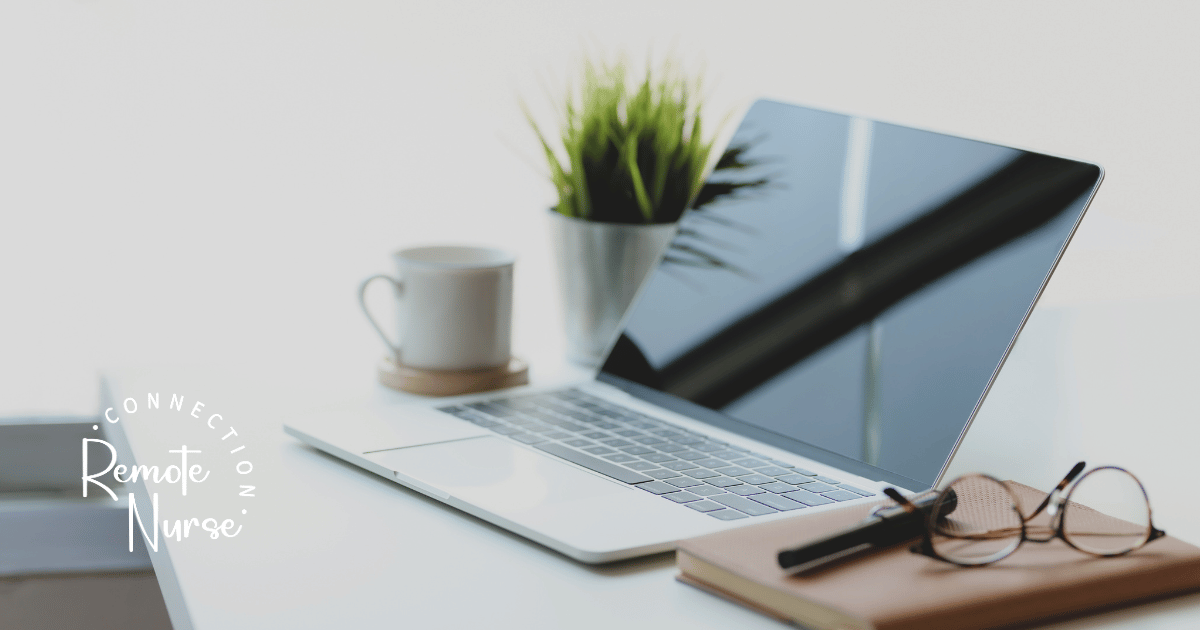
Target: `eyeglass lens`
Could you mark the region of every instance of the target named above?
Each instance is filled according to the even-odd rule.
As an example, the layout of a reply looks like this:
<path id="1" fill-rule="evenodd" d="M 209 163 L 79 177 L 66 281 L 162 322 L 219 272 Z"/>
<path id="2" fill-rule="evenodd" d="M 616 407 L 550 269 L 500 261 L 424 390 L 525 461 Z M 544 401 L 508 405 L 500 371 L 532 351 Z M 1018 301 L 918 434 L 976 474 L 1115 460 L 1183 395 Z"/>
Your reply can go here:
<path id="1" fill-rule="evenodd" d="M 1121 554 L 1138 548 L 1148 540 L 1151 531 L 1149 502 L 1142 485 L 1129 473 L 1119 468 L 1101 467 L 1088 473 L 1071 489 L 1062 513 L 1062 536 L 1080 550 L 1101 555 Z"/>
<path id="2" fill-rule="evenodd" d="M 1015 498 L 1005 485 L 992 478 L 971 474 L 955 481 L 947 488 L 954 489 L 954 494 L 944 491 L 931 512 L 930 542 L 935 553 L 946 560 L 965 565 L 975 565 L 993 562 L 1008 555 L 1022 542 L 1022 517 Z M 956 498 L 952 501 L 945 500 L 951 496 Z"/>

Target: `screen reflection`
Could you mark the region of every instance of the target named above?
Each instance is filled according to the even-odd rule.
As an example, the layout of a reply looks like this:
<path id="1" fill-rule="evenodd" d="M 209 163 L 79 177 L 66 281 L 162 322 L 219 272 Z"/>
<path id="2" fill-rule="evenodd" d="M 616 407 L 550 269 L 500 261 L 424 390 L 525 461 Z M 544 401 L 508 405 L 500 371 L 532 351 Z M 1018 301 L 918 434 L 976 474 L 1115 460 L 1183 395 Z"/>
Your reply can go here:
<path id="1" fill-rule="evenodd" d="M 752 166 L 738 177 L 766 180 L 766 184 L 688 212 L 681 222 L 679 234 L 630 313 L 624 330 L 602 371 L 680 397 L 745 423 L 931 484 L 970 417 L 1068 239 L 1101 175 L 1097 166 L 949 136 L 761 100 L 752 107 L 730 143 L 744 147 Z"/>

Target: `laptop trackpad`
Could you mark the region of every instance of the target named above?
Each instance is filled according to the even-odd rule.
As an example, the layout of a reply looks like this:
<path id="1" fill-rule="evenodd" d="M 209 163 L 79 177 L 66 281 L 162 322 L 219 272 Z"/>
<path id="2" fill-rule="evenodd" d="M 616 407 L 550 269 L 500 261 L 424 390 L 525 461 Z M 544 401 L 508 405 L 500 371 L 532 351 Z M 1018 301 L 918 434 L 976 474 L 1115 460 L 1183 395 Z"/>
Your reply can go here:
<path id="1" fill-rule="evenodd" d="M 469 439 L 368 453 L 364 457 L 406 476 L 444 491 L 451 495 L 494 511 L 512 512 L 558 503 L 615 495 L 633 490 L 625 484 L 582 471 L 547 455 L 516 446 L 500 438 L 486 436 Z"/>

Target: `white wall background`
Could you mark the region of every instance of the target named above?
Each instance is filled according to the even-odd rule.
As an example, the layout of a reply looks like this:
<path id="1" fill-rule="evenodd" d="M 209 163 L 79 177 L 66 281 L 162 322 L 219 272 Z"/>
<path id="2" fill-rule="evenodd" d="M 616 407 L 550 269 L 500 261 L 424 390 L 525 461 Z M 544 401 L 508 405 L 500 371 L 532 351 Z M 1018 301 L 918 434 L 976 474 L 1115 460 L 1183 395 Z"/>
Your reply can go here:
<path id="1" fill-rule="evenodd" d="M 518 252 L 517 351 L 561 347 L 542 212 L 553 201 L 518 103 L 523 95 L 549 123 L 545 85 L 562 85 L 584 51 L 627 52 L 635 59 L 674 53 L 705 74 L 712 113 L 734 112 L 728 132 L 751 99 L 766 96 L 1095 161 L 1107 168 L 1106 180 L 1043 302 L 1043 309 L 1067 308 L 1094 315 L 1115 304 L 1123 331 L 1094 326 L 1095 338 L 1157 328 L 1157 311 L 1200 297 L 1197 190 L 1200 86 L 1200 6 L 1193 3 L 1009 2 L 421 2 L 370 0 L 8 0 L 0 5 L 0 413 L 92 410 L 96 372 L 109 366 L 174 362 L 260 366 L 265 377 L 284 373 L 297 390 L 368 382 L 379 348 L 352 297 L 360 277 L 389 267 L 388 252 L 409 244 L 453 241 L 494 243 Z M 1199 350 L 1193 335 L 1162 351 L 1182 362 Z M 1125 360 L 1152 361 L 1167 355 L 1133 342 Z M 1121 382 L 1115 371 L 1097 373 L 1088 383 Z"/>

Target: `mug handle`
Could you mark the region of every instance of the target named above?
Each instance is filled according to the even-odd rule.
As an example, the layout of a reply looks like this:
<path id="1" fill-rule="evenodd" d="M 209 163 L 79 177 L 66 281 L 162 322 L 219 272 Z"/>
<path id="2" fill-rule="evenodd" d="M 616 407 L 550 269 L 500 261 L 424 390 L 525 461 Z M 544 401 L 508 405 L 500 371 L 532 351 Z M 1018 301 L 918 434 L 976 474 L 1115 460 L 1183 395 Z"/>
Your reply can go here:
<path id="1" fill-rule="evenodd" d="M 390 282 L 398 292 L 403 292 L 403 284 L 399 281 L 385 274 L 376 274 L 366 279 L 361 283 L 358 294 L 360 307 L 370 323 L 380 336 L 386 346 L 394 352 L 394 357 L 398 359 L 400 352 L 399 344 L 396 344 L 391 341 L 370 313 L 366 304 L 365 295 L 368 287 L 373 281 L 382 279 Z"/>

